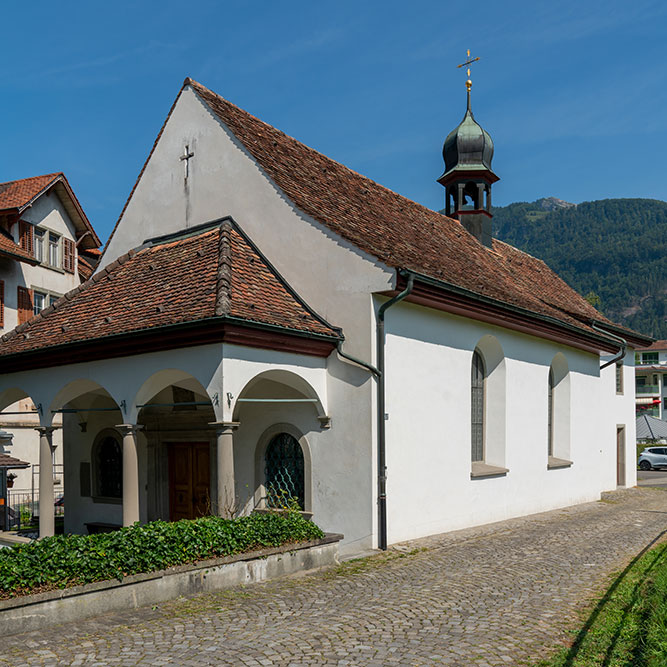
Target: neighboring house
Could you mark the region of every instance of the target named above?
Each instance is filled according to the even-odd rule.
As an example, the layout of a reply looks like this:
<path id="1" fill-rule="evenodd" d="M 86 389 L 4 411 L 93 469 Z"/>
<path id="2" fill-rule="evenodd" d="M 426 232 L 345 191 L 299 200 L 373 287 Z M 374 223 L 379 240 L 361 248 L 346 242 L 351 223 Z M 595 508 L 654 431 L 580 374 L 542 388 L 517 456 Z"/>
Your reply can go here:
<path id="1" fill-rule="evenodd" d="M 658 340 L 648 347 L 638 348 L 635 355 L 636 408 L 638 416 L 645 415 L 667 420 L 667 340 Z"/>
<path id="2" fill-rule="evenodd" d="M 636 432 L 637 442 L 654 443 L 667 443 L 667 422 L 657 418 L 643 414 L 636 419 Z"/>
<path id="3" fill-rule="evenodd" d="M 90 276 L 99 256 L 100 242 L 63 173 L 55 173 L 0 184 L 0 335 L 29 320 Z M 39 415 L 35 413 L 36 407 L 30 399 L 24 399 L 5 409 L 5 415 L 0 417 L 0 428 L 8 429 L 13 435 L 12 452 L 26 461 L 37 465 L 39 456 L 34 428 L 39 425 Z M 33 473 L 31 466 L 15 471 L 13 493 L 32 491 Z M 58 472 L 62 467 L 62 447 L 57 447 L 54 457 Z M 54 445 L 61 442 L 61 433 L 54 435 Z M 62 474 L 56 474 L 56 481 L 62 485 Z M 61 423 L 58 415 L 55 424 Z"/>
<path id="4" fill-rule="evenodd" d="M 438 179 L 446 191 L 448 217 L 417 204 L 352 171 L 245 112 L 188 78 L 162 127 L 91 280 L 0 340 L 0 409 L 24 397 L 42 405 L 41 461 L 49 467 L 50 417 L 63 409 L 67 531 L 80 532 L 160 518 L 170 520 L 213 512 L 224 515 L 296 503 L 326 530 L 344 532 L 343 551 L 353 552 L 421 536 L 598 499 L 603 490 L 635 485 L 634 349 L 652 340 L 610 322 L 540 261 L 492 237 L 491 201 L 493 144 L 469 111 L 444 143 L 445 173 Z M 40 511 L 40 534 L 49 535 L 54 526 L 46 505 Z M 49 476 L 43 475 L 43 498 L 49 497 Z"/>

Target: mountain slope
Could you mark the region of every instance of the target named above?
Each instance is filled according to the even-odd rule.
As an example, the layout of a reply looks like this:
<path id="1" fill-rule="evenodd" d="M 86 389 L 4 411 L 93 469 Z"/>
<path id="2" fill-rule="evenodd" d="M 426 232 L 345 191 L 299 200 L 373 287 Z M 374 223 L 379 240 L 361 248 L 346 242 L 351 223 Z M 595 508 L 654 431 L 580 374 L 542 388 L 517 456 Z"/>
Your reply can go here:
<path id="1" fill-rule="evenodd" d="M 646 334 L 667 339 L 667 202 L 645 199 L 609 199 L 573 205 L 553 197 L 530 203 L 516 203 L 494 209 L 494 236 L 542 259 L 580 293 L 600 300 L 596 307 L 613 320 Z"/>

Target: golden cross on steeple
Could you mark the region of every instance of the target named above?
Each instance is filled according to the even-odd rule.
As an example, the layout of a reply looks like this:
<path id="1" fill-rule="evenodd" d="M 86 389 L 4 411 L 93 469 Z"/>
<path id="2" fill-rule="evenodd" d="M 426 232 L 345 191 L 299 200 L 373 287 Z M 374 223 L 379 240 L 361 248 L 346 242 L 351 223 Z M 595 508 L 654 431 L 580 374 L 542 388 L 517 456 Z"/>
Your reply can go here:
<path id="1" fill-rule="evenodd" d="M 466 82 L 466 87 L 469 94 L 472 84 L 470 77 L 471 72 L 470 71 L 470 65 L 480 59 L 479 57 L 471 58 L 470 55 L 470 51 L 468 48 L 467 53 L 467 58 L 465 62 L 457 66 L 457 68 L 466 67 L 467 69 L 467 74 L 468 78 Z"/>

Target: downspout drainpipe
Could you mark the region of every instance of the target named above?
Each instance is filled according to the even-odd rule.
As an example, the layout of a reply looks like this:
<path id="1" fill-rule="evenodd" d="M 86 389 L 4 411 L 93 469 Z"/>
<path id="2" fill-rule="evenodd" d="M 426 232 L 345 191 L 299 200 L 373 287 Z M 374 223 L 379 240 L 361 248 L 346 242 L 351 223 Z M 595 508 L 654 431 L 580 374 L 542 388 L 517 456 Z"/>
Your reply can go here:
<path id="1" fill-rule="evenodd" d="M 611 359 L 600 366 L 600 370 L 601 370 L 619 361 L 625 357 L 627 346 L 627 342 L 626 340 L 607 331 L 599 327 L 593 321 L 591 325 L 593 329 L 617 341 L 620 345 L 619 353 Z"/>
<path id="2" fill-rule="evenodd" d="M 388 309 L 404 299 L 413 291 L 415 274 L 408 273 L 408 280 L 406 288 L 387 302 L 381 305 L 378 311 L 377 328 L 377 364 L 380 374 L 378 378 L 377 413 L 378 425 L 378 500 L 379 538 L 378 545 L 381 550 L 387 550 L 387 518 L 386 495 L 386 427 L 385 404 L 385 314 Z"/>

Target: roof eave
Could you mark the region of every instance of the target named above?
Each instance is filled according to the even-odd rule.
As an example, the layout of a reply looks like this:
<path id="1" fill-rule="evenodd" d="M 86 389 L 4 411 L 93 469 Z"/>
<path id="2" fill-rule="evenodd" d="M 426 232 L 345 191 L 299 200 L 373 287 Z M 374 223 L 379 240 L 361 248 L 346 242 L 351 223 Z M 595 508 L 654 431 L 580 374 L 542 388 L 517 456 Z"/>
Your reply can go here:
<path id="1" fill-rule="evenodd" d="M 591 332 L 549 316 L 479 294 L 445 281 L 439 280 L 409 269 L 399 269 L 399 273 L 402 277 L 409 273 L 414 274 L 416 282 L 436 288 L 443 294 L 453 295 L 470 303 L 467 314 L 465 305 L 440 303 L 441 309 L 484 321 L 493 320 L 495 324 L 539 337 L 558 341 L 589 352 L 617 352 L 618 343 L 597 333 Z M 409 296 L 407 300 L 419 302 L 419 297 Z M 493 316 L 494 311 L 502 316 L 500 320 Z M 474 308 L 473 303 L 486 308 Z M 530 332 L 531 322 L 535 330 Z M 558 336 L 557 332 L 562 332 L 562 336 Z M 538 328 L 538 324 L 546 325 Z M 502 317 L 503 312 L 507 317 Z"/>
<path id="2" fill-rule="evenodd" d="M 251 347 L 266 347 L 270 349 L 283 349 L 313 356 L 327 356 L 344 336 L 321 334 L 227 316 L 220 316 L 126 332 L 100 337 L 48 346 L 0 356 L 0 375 L 12 373 L 18 370 L 29 370 L 124 356 L 133 356 L 146 353 L 146 343 L 154 343 L 149 352 L 195 346 L 226 341 Z M 247 331 L 255 331 L 275 336 L 273 340 L 260 336 L 243 336 Z M 290 341 L 303 340 L 290 345 Z M 86 355 L 82 360 L 78 355 Z"/>

